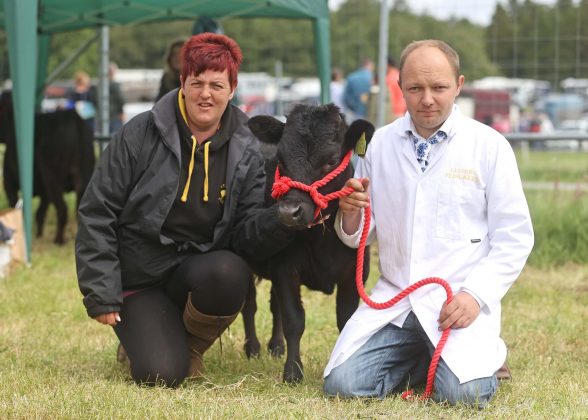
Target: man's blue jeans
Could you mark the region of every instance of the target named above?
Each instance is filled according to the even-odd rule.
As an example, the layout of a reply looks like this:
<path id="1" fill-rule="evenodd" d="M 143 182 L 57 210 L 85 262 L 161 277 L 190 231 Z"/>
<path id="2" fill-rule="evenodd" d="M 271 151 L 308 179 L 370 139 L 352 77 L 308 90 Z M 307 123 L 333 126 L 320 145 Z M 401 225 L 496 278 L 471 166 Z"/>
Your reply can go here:
<path id="1" fill-rule="evenodd" d="M 346 361 L 332 370 L 324 382 L 324 390 L 328 395 L 346 397 L 373 397 L 382 398 L 393 392 L 400 392 L 425 382 L 434 347 L 426 335 L 416 316 L 411 311 L 402 328 L 389 323 L 375 334 Z M 495 393 L 498 387 L 498 382 L 495 375 L 470 381 L 462 384 L 440 357 L 436 373 L 432 398 L 437 402 L 446 401 L 451 404 L 464 403 L 473 407 L 484 408 Z"/>

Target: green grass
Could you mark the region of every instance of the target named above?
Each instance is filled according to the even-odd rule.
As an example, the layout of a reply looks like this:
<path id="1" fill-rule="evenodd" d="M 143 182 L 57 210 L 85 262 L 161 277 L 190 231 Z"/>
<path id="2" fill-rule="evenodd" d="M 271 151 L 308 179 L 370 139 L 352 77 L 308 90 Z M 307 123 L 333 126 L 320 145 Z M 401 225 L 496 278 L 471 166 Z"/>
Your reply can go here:
<path id="1" fill-rule="evenodd" d="M 544 268 L 561 266 L 567 263 L 586 264 L 588 254 L 588 152 L 531 152 L 527 158 L 517 152 L 518 163 L 523 182 L 541 182 L 549 187 L 545 189 L 527 189 L 526 196 L 529 204 L 535 232 L 535 245 L 528 264 Z M 572 185 L 571 189 L 563 188 L 562 183 Z"/>
<path id="2" fill-rule="evenodd" d="M 578 182 L 588 183 L 588 153 L 584 152 L 567 152 L 563 151 L 553 152 L 530 152 L 527 159 L 525 154 L 518 151 L 516 153 L 521 176 L 524 181 L 565 182 L 579 183 Z"/>
<path id="3" fill-rule="evenodd" d="M 546 268 L 560 266 L 569 263 L 586 264 L 588 256 L 588 192 L 577 192 L 557 190 L 533 190 L 525 192 L 529 204 L 535 235 L 535 243 L 534 248 L 529 258 L 529 264 L 538 267 Z"/>
<path id="4" fill-rule="evenodd" d="M 45 240 L 35 242 L 33 267 L 18 267 L 10 277 L 0 281 L 0 412 L 3 418 L 327 418 L 585 418 L 588 414 L 588 375 L 585 364 L 588 357 L 588 266 L 567 266 L 554 270 L 527 269 L 504 300 L 503 321 L 503 336 L 510 349 L 509 362 L 515 379 L 503 384 L 489 408 L 482 412 L 430 403 L 403 401 L 398 397 L 369 401 L 328 399 L 321 393 L 322 372 L 337 335 L 334 312 L 334 297 L 304 290 L 303 298 L 307 313 L 307 327 L 302 342 L 302 354 L 306 377 L 302 385 L 290 386 L 281 382 L 283 359 L 274 359 L 265 352 L 257 360 L 247 360 L 242 350 L 243 340 L 242 322 L 239 318 L 223 337 L 223 351 L 217 343 L 205 356 L 208 374 L 203 380 L 187 383 L 177 390 L 134 386 L 125 370 L 115 360 L 117 340 L 110 329 L 87 318 L 77 286 L 71 240 L 64 248 L 55 247 Z M 269 338 L 271 322 L 268 311 L 268 282 L 261 282 L 259 293 L 258 330 L 264 346 Z"/>
<path id="5" fill-rule="evenodd" d="M 54 215 L 51 210 L 46 237 L 34 242 L 32 267 L 17 267 L 8 278 L 0 279 L 0 418 L 15 419 L 143 418 L 156 419 L 215 418 L 274 419 L 349 419 L 353 418 L 532 419 L 588 419 L 588 267 L 584 256 L 575 264 L 568 257 L 580 246 L 583 253 L 588 240 L 580 227 L 586 226 L 586 196 L 569 192 L 529 192 L 528 196 L 537 236 L 537 242 L 528 266 L 503 301 L 503 336 L 509 348 L 509 364 L 515 379 L 502 384 L 490 406 L 482 412 L 425 402 L 407 402 L 395 396 L 380 400 L 343 400 L 326 398 L 322 392 L 322 372 L 337 336 L 334 309 L 334 297 L 302 290 L 307 315 L 306 329 L 301 345 L 306 377 L 301 385 L 291 386 L 281 383 L 283 359 L 274 359 L 264 351 L 259 359 L 249 360 L 244 356 L 242 320 L 238 319 L 222 337 L 223 349 L 216 343 L 204 357 L 208 372 L 204 379 L 187 383 L 178 389 L 149 388 L 133 385 L 126 370 L 114 360 L 117 342 L 112 330 L 89 319 L 85 312 L 77 285 L 73 252 L 74 222 L 68 226 L 66 247 L 56 247 L 51 243 L 54 233 Z M 269 282 L 262 282 L 258 291 L 258 333 L 264 349 L 270 334 L 271 322 L 268 308 Z M 377 273 L 377 258 L 373 258 L 371 284 Z M 564 238 L 578 232 L 573 242 Z M 586 155 L 575 158 L 584 163 Z"/>

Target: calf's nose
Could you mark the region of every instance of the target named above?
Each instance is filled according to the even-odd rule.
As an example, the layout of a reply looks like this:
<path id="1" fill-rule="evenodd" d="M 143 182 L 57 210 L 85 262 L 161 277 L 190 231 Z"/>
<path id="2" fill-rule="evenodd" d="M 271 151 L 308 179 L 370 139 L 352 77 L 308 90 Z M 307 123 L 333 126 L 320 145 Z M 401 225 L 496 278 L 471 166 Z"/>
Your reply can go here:
<path id="1" fill-rule="evenodd" d="M 286 226 L 294 228 L 304 229 L 313 222 L 315 205 L 314 204 L 306 192 L 291 191 L 287 196 L 279 200 L 278 215 L 279 221 Z"/>
<path id="2" fill-rule="evenodd" d="M 302 218 L 302 207 L 300 203 L 280 203 L 278 212 L 278 216 L 281 223 L 287 226 L 291 227 L 296 226 L 301 224 Z"/>

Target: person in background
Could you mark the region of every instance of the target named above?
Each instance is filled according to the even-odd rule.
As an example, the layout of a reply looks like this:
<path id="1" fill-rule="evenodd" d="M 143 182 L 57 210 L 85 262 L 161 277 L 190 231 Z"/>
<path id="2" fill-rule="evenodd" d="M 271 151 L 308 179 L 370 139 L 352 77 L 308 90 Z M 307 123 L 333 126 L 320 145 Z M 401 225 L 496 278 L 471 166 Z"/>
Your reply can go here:
<path id="1" fill-rule="evenodd" d="M 185 40 L 183 38 L 172 41 L 167 47 L 164 59 L 165 63 L 158 93 L 155 100 L 156 102 L 168 92 L 179 87 L 180 85 L 181 57 L 180 53 Z"/>
<path id="2" fill-rule="evenodd" d="M 363 227 L 363 214 L 370 204 L 371 220 L 367 243 L 377 239 L 380 258 L 380 277 L 372 290 L 371 299 L 377 302 L 387 301 L 412 284 L 429 277 L 440 277 L 449 283 L 455 295 L 447 303 L 445 290 L 436 284 L 422 287 L 389 309 L 379 310 L 362 303 L 342 330 L 324 372 L 324 390 L 329 395 L 345 397 L 384 397 L 425 382 L 433 352 L 444 330 L 452 328 L 436 370 L 433 399 L 454 404 L 461 403 L 480 408 L 485 407 L 498 389 L 497 373 L 505 361 L 508 350 L 500 337 L 501 301 L 521 272 L 534 243 L 533 228 L 514 154 L 507 140 L 495 130 L 462 114 L 454 102 L 464 83 L 464 76 L 460 75 L 458 55 L 450 46 L 438 39 L 410 42 L 400 57 L 400 84 L 408 110 L 405 116 L 377 130 L 352 179 L 346 183 L 355 192 L 341 199 L 335 226 L 340 239 L 350 247 L 358 247 Z"/>
<path id="3" fill-rule="evenodd" d="M 112 61 L 109 65 L 109 115 L 110 133 L 112 133 L 119 129 L 123 124 L 125 119 L 124 112 L 124 99 L 120 85 L 115 79 L 115 75 L 118 70 L 118 65 Z"/>
<path id="4" fill-rule="evenodd" d="M 508 117 L 502 114 L 497 113 L 491 117 L 491 122 L 490 126 L 499 132 L 503 134 L 512 132 L 512 127 L 510 121 Z"/>
<path id="5" fill-rule="evenodd" d="M 338 106 L 342 113 L 345 113 L 345 106 L 343 102 L 343 93 L 345 85 L 345 80 L 343 72 L 340 68 L 333 67 L 331 74 L 330 90 L 330 94 L 331 102 Z"/>
<path id="6" fill-rule="evenodd" d="M 343 94 L 343 102 L 347 111 L 348 119 L 349 123 L 357 119 L 367 117 L 367 108 L 370 91 L 373 81 L 373 76 L 374 64 L 372 60 L 368 58 L 364 58 L 361 67 L 348 75 Z"/>
<path id="7" fill-rule="evenodd" d="M 263 259 L 280 250 L 291 241 L 292 232 L 277 220 L 277 206 L 263 209 L 265 184 L 264 162 L 257 141 L 247 126 L 248 117 L 230 102 L 235 92 L 242 54 L 237 42 L 224 35 L 205 33 L 188 39 L 182 49 L 181 86 L 164 95 L 150 110 L 133 118 L 114 134 L 103 154 L 81 201 L 78 212 L 78 231 L 75 248 L 78 281 L 88 315 L 98 322 L 112 327 L 121 343 L 119 359 L 128 360 L 132 377 L 136 383 L 178 386 L 186 377 L 196 377 L 203 372 L 203 354 L 233 321 L 242 308 L 253 275 L 244 258 Z"/>
<path id="8" fill-rule="evenodd" d="M 406 110 L 406 104 L 399 83 L 399 71 L 393 58 L 389 56 L 387 60 L 387 69 L 385 82 L 389 92 L 390 112 L 391 122 L 405 114 Z"/>
<path id="9" fill-rule="evenodd" d="M 85 120 L 92 130 L 94 130 L 95 120 L 97 105 L 97 93 L 95 88 L 92 84 L 89 74 L 84 71 L 80 70 L 75 72 L 73 78 L 74 86 L 66 92 L 66 98 L 68 102 L 68 108 L 72 108 L 76 110 L 82 119 Z"/>

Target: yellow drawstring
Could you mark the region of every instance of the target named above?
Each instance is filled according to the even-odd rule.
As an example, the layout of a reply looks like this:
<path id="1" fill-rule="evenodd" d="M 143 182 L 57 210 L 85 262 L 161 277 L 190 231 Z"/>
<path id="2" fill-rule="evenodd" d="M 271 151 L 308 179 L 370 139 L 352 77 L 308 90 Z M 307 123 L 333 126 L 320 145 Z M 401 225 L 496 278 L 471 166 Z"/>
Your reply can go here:
<path id="1" fill-rule="evenodd" d="M 186 202 L 190 184 L 191 178 L 193 172 L 195 152 L 196 151 L 197 143 L 195 136 L 192 136 L 192 151 L 190 160 L 188 177 L 181 199 L 182 202 Z M 206 141 L 204 144 L 204 167 L 205 175 L 203 189 L 203 200 L 208 203 L 208 169 L 209 153 L 210 141 Z M 178 95 L 178 102 L 180 111 L 184 120 L 187 125 L 187 119 L 185 103 L 182 94 L 182 90 L 179 88 Z"/>
<path id="2" fill-rule="evenodd" d="M 203 200 L 208 203 L 208 162 L 210 141 L 207 141 L 204 145 L 204 167 L 205 175 L 203 189 Z"/>
<path id="3" fill-rule="evenodd" d="M 191 160 L 190 158 L 188 177 L 181 199 L 182 203 L 187 201 L 187 196 L 189 189 L 192 174 L 194 166 L 194 158 L 197 142 L 195 136 L 191 136 L 192 142 L 192 147 Z M 205 181 L 206 183 L 206 179 L 205 177 Z"/>

